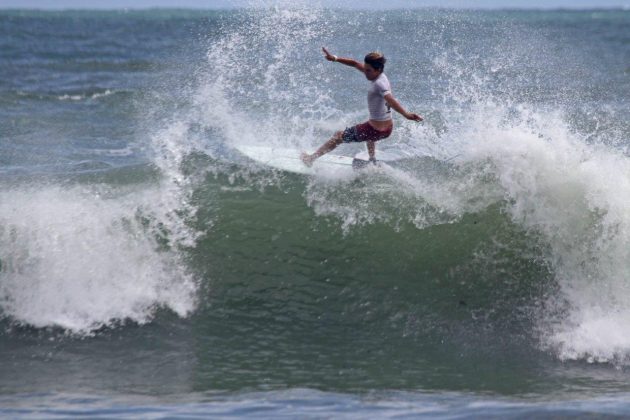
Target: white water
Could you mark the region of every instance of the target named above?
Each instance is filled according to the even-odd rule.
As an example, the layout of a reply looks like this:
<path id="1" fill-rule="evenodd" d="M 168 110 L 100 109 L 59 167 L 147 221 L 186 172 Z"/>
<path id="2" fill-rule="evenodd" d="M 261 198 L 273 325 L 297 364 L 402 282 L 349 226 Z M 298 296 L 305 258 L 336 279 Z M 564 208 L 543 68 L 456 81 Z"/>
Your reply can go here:
<path id="1" fill-rule="evenodd" d="M 51 186 L 0 191 L 0 260 L 2 264 L 0 287 L 0 303 L 3 313 L 19 323 L 40 327 L 58 326 L 75 333 L 84 334 L 103 326 L 128 320 L 140 323 L 150 321 L 159 307 L 169 308 L 183 317 L 195 308 L 195 283 L 185 271 L 175 252 L 160 250 L 150 227 L 144 226 L 139 216 L 154 217 L 148 210 L 160 194 L 159 190 L 134 191 L 126 195 L 108 196 L 110 191 L 84 187 L 66 188 Z"/>

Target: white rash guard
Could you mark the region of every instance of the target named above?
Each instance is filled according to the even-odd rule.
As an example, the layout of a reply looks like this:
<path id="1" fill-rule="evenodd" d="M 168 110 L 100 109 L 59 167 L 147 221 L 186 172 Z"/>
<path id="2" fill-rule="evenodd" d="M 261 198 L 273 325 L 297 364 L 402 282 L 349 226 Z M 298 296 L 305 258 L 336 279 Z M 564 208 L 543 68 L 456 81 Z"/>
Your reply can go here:
<path id="1" fill-rule="evenodd" d="M 371 82 L 371 86 L 368 92 L 367 100 L 368 98 L 369 119 L 377 121 L 386 121 L 392 119 L 391 109 L 384 99 L 384 96 L 391 93 L 391 86 L 387 76 L 383 73 L 381 73 L 378 78 Z"/>

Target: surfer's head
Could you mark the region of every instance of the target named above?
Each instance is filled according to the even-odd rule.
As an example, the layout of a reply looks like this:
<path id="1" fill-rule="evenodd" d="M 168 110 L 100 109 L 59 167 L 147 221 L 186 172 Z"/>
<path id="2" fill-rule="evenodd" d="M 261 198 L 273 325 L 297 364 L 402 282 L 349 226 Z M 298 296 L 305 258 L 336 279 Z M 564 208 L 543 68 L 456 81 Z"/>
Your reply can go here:
<path id="1" fill-rule="evenodd" d="M 364 61 L 365 67 L 365 73 L 368 80 L 375 80 L 383 72 L 386 61 L 386 59 L 382 53 L 376 52 L 371 52 L 365 56 Z"/>

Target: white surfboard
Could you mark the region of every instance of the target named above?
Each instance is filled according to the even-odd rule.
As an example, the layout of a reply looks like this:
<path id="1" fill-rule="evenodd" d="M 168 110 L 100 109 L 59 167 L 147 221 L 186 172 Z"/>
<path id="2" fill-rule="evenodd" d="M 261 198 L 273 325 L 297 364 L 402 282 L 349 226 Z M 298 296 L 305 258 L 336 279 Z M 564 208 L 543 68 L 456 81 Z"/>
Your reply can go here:
<path id="1" fill-rule="evenodd" d="M 381 150 L 377 148 L 376 151 L 376 157 L 377 161 L 382 162 L 394 162 L 403 159 L 410 157 L 399 150 Z M 365 160 L 369 160 L 369 155 L 367 149 L 355 155 L 355 159 Z"/>
<path id="2" fill-rule="evenodd" d="M 350 173 L 353 169 L 353 162 L 355 158 L 347 156 L 338 155 L 329 153 L 317 159 L 310 168 L 302 162 L 300 156 L 303 151 L 296 149 L 261 146 L 238 145 L 234 148 L 244 155 L 253 160 L 268 166 L 285 171 L 304 174 L 314 174 L 322 172 L 331 173 L 337 173 L 341 172 Z"/>

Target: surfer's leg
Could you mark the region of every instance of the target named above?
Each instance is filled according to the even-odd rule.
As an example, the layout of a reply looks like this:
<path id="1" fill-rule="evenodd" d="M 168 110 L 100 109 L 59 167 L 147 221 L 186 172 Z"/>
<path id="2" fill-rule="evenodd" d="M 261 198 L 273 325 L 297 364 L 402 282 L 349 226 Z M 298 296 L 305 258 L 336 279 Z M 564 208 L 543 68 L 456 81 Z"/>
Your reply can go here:
<path id="1" fill-rule="evenodd" d="M 342 143 L 343 139 L 342 140 L 343 133 L 342 131 L 338 131 L 325 143 L 314 153 L 310 155 L 306 153 L 302 153 L 301 158 L 306 165 L 310 167 L 314 161 L 314 160 L 327 153 L 335 149 L 338 145 Z"/>
<path id="2" fill-rule="evenodd" d="M 367 148 L 370 161 L 375 161 L 375 146 L 376 142 L 374 141 L 369 140 L 367 141 L 366 142 Z"/>

